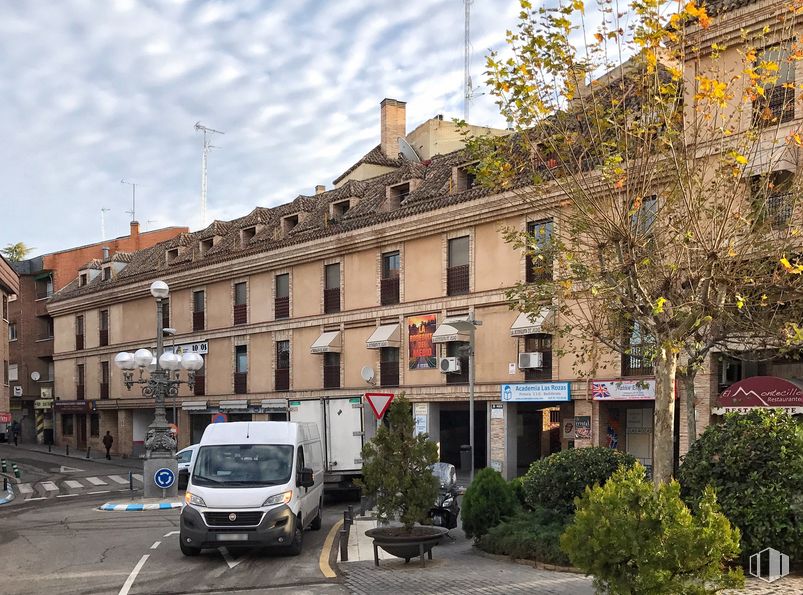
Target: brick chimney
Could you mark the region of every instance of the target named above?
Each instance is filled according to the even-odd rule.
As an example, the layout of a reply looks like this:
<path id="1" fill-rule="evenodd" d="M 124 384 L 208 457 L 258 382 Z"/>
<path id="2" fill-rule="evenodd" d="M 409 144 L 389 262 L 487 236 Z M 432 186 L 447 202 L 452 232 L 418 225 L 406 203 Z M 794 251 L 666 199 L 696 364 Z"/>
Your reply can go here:
<path id="1" fill-rule="evenodd" d="M 398 137 L 406 137 L 406 102 L 399 101 L 394 99 L 386 98 L 381 103 L 381 149 L 385 156 L 391 159 L 397 158 L 399 153 Z"/>
<path id="2" fill-rule="evenodd" d="M 138 221 L 132 220 L 130 224 L 130 237 L 132 241 L 134 251 L 140 249 L 140 238 L 139 225 Z"/>
<path id="3" fill-rule="evenodd" d="M 323 193 L 327 190 L 326 189 L 325 185 L 316 185 L 315 188 L 315 195 Z"/>

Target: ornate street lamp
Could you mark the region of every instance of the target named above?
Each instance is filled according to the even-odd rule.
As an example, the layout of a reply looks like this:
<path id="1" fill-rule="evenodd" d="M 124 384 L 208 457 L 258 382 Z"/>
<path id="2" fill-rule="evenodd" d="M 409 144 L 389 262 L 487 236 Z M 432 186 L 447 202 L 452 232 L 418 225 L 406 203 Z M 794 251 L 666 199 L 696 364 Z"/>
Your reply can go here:
<path id="1" fill-rule="evenodd" d="M 203 367 L 203 358 L 197 353 L 187 353 L 181 356 L 172 352 L 165 352 L 163 348 L 163 332 L 162 324 L 163 300 L 169 296 L 169 288 L 165 282 L 158 280 L 151 283 L 150 292 L 156 300 L 157 311 L 156 356 L 148 349 L 138 349 L 135 353 L 121 352 L 115 356 L 115 364 L 123 373 L 123 382 L 129 391 L 136 384 L 142 385 L 142 395 L 148 398 L 153 397 L 155 401 L 155 418 L 149 426 L 145 443 L 146 457 L 144 464 L 144 497 L 149 498 L 177 495 L 178 471 L 175 459 L 176 445 L 166 418 L 165 403 L 167 396 L 176 396 L 180 385 L 187 384 L 191 390 L 194 386 L 195 373 Z M 169 488 L 162 488 L 157 484 L 156 473 L 163 469 L 170 469 L 175 479 Z M 188 371 L 188 381 L 182 381 L 179 376 L 181 367 Z M 135 369 L 139 371 L 138 379 L 134 378 Z M 144 377 L 147 370 L 149 377 Z"/>

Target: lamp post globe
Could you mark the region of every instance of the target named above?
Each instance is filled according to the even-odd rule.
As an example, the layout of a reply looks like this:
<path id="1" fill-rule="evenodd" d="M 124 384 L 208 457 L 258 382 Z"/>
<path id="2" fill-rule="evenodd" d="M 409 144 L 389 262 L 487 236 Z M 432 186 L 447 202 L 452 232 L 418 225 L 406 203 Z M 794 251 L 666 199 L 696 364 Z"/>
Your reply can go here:
<path id="1" fill-rule="evenodd" d="M 150 350 L 146 349 L 139 349 L 133 354 L 134 361 L 137 367 L 142 368 L 146 368 L 151 362 L 153 358 L 153 355 Z"/>
<path id="2" fill-rule="evenodd" d="M 185 353 L 181 359 L 181 366 L 186 370 L 195 372 L 199 370 L 203 367 L 204 363 L 202 356 L 196 353 Z"/>
<path id="3" fill-rule="evenodd" d="M 167 370 L 172 371 L 179 370 L 181 366 L 182 362 L 181 357 L 171 352 L 164 352 L 159 358 L 159 365 L 163 368 Z"/>
<path id="4" fill-rule="evenodd" d="M 122 370 L 133 370 L 136 366 L 135 358 L 133 353 L 127 352 L 120 352 L 115 357 L 114 362 L 117 367 Z"/>
<path id="5" fill-rule="evenodd" d="M 153 297 L 159 299 L 163 299 L 168 297 L 169 293 L 169 287 L 165 282 L 160 280 L 156 280 L 151 284 L 150 288 L 150 292 Z"/>

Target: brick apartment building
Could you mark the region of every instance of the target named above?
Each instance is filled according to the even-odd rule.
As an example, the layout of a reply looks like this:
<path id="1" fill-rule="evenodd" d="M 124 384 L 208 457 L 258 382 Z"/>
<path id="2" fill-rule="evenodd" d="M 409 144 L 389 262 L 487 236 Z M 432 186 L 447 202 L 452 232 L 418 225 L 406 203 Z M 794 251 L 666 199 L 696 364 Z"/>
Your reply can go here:
<path id="1" fill-rule="evenodd" d="M 0 301 L 2 305 L 0 336 L 0 358 L 3 364 L 3 381 L 0 387 L 0 441 L 5 440 L 8 434 L 8 428 L 12 420 L 10 402 L 10 367 L 9 342 L 6 337 L 10 337 L 9 324 L 9 311 L 19 291 L 19 278 L 11 263 L 0 255 Z"/>
<path id="2" fill-rule="evenodd" d="M 496 194 L 475 184 L 454 125 L 434 117 L 406 135 L 403 101 L 382 101 L 380 143 L 335 180 L 335 186 L 272 208 L 256 208 L 248 215 L 135 252 L 111 278 L 72 282 L 47 305 L 55 325 L 55 393 L 64 405 L 56 419 L 57 442 L 75 445 L 92 444 L 108 429 L 117 435 L 115 446 L 123 455 L 140 452 L 153 411 L 153 400 L 125 390 L 113 362 L 116 353 L 154 346 L 155 307 L 147 286 L 158 278 L 170 285 L 169 311 L 161 326 L 176 328 L 175 343 L 204 353 L 205 366 L 192 393 L 182 387 L 175 404 L 180 446 L 196 441 L 214 413 L 227 412 L 230 420 L 258 420 L 284 416 L 273 404 L 333 396 L 358 396 L 371 389 L 360 375 L 365 366 L 376 371 L 376 389 L 405 393 L 413 401 L 417 419 L 439 445 L 442 460 L 458 464 L 460 445 L 469 443 L 466 336 L 443 320 L 468 316 L 483 323 L 476 331 L 475 465 L 495 467 L 511 478 L 523 472 L 532 461 L 558 449 L 595 445 L 610 446 L 631 452 L 649 466 L 652 462 L 655 383 L 650 365 L 637 357 L 611 354 L 609 371 L 590 382 L 575 370 L 573 357 L 561 357 L 562 339 L 551 331 L 560 321 L 546 311 L 534 321 L 509 309 L 505 290 L 535 274 L 524 255 L 505 242 L 500 231 L 505 228 L 549 232 L 565 224 L 560 195 L 535 205 L 523 199 L 527 188 Z M 716 418 L 719 394 L 734 383 L 771 376 L 789 380 L 803 375 L 798 362 L 748 363 L 713 354 L 696 378 L 698 433 Z M 780 2 L 741 3 L 733 12 L 741 22 L 769 23 L 782 8 Z M 679 390 L 676 408 L 676 456 L 688 449 L 685 395 Z M 724 12 L 700 42 L 711 45 L 730 35 L 729 12 Z M 396 158 L 400 136 L 419 152 L 421 160 Z M 793 110 L 787 126 L 799 126 L 801 116 Z M 572 420 L 586 432 L 564 430 Z"/>
<path id="3" fill-rule="evenodd" d="M 18 296 L 9 306 L 9 346 L 11 409 L 15 419 L 21 423 L 21 441 L 45 443 L 52 439 L 52 412 L 54 375 L 53 352 L 54 321 L 47 311 L 46 305 L 49 298 L 77 278 L 81 267 L 90 266 L 101 275 L 103 266 L 112 267 L 128 253 L 155 245 L 189 230 L 185 227 L 172 227 L 141 233 L 135 220 L 130 225 L 130 234 L 106 241 L 63 250 L 14 263 L 13 266 L 20 278 Z"/>

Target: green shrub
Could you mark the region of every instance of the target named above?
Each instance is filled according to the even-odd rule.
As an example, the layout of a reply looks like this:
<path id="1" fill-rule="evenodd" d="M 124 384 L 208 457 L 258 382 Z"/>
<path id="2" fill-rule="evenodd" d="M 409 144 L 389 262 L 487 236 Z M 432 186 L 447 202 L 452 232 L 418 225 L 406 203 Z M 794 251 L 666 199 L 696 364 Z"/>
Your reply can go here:
<path id="1" fill-rule="evenodd" d="M 708 485 L 714 488 L 723 513 L 741 530 L 743 562 L 747 562 L 750 555 L 770 546 L 798 560 L 803 556 L 803 427 L 785 413 L 755 410 L 746 415 L 728 415 L 722 423 L 709 426 L 693 445 L 680 466 L 679 477 L 684 498 L 691 506 L 699 501 Z"/>
<path id="2" fill-rule="evenodd" d="M 531 509 L 540 506 L 572 514 L 574 508 L 574 499 L 582 495 L 586 486 L 601 485 L 622 465 L 631 466 L 635 463 L 635 457 L 607 447 L 590 447 L 564 450 L 534 462 L 524 477 L 523 486 L 525 500 Z"/>
<path id="3" fill-rule="evenodd" d="M 491 468 L 484 468 L 478 472 L 462 499 L 462 526 L 467 537 L 477 540 L 491 528 L 497 525 L 503 520 L 513 515 L 517 509 L 515 498 L 509 485 L 500 474 Z"/>
<path id="4" fill-rule="evenodd" d="M 725 569 L 725 563 L 739 555 L 739 532 L 719 510 L 713 489 L 706 489 L 701 499 L 697 514 L 693 515 L 680 498 L 680 485 L 675 481 L 663 483 L 657 488 L 645 479 L 645 468 L 638 463 L 635 467 L 618 469 L 603 487 L 588 488 L 578 501 L 574 520 L 560 539 L 561 547 L 575 566 L 594 576 L 595 588 L 606 593 L 694 594 L 715 593 L 726 587 L 742 587 L 744 576 L 741 568 Z"/>
<path id="5" fill-rule="evenodd" d="M 509 484 L 515 500 L 521 507 L 527 509 L 531 509 L 525 499 L 525 494 L 523 484 L 523 477 L 516 477 L 509 481 Z"/>
<path id="6" fill-rule="evenodd" d="M 539 507 L 532 511 L 522 511 L 511 518 L 490 529 L 478 542 L 478 547 L 484 551 L 491 553 L 510 556 L 515 558 L 533 560 L 551 564 L 568 565 L 569 561 L 567 555 L 560 550 L 559 539 L 572 517 Z"/>

